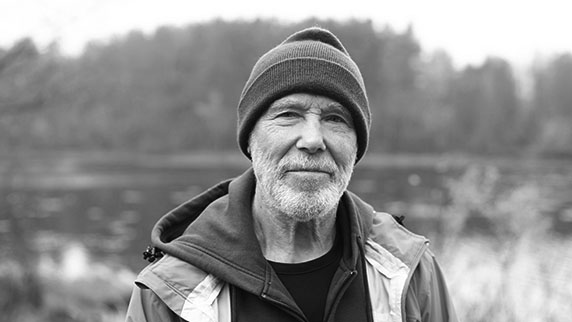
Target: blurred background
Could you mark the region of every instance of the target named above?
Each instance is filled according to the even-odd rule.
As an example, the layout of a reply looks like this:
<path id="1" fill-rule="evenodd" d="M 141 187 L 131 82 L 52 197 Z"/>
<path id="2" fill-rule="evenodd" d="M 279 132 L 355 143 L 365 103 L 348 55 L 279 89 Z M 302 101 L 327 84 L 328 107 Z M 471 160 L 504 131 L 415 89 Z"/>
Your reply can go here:
<path id="1" fill-rule="evenodd" d="M 290 1 L 275 6 L 262 2 L 233 2 L 209 1 L 198 6 L 191 1 L 6 0 L 0 15 L 0 300 L 1 321 L 122 321 L 136 273 L 146 265 L 141 255 L 149 243 L 150 228 L 164 213 L 223 179 L 240 175 L 250 164 L 238 151 L 235 132 L 236 106 L 243 86 L 256 59 L 296 30 L 316 25 L 330 29 L 339 37 L 363 72 L 374 118 L 369 151 L 357 167 L 350 188 L 379 210 L 406 216 L 405 225 L 414 232 L 428 236 L 444 270 L 458 314 L 464 321 L 569 321 L 572 314 L 572 136 L 572 20 L 566 17 L 572 8 L 563 1 L 485 1 L 466 3 L 451 1 L 352 1 L 351 7 L 326 2 Z"/>

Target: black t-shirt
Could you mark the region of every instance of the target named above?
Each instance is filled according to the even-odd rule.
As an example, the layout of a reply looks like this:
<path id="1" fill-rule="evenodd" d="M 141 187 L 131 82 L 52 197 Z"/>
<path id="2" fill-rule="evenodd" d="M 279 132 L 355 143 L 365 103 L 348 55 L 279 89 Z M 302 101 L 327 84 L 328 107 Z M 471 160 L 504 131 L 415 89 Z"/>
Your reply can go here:
<path id="1" fill-rule="evenodd" d="M 335 240 L 334 245 L 330 251 L 324 255 L 316 259 L 307 262 L 291 264 L 273 262 L 269 261 L 282 282 L 288 290 L 295 301 L 310 322 L 323 322 L 326 301 L 331 281 L 338 267 L 342 254 L 342 245 L 338 233 Z"/>

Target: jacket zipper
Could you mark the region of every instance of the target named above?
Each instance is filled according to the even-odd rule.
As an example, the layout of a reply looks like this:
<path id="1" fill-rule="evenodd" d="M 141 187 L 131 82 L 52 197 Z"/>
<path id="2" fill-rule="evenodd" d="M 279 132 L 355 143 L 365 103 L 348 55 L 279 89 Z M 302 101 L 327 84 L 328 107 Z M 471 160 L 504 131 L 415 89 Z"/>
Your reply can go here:
<path id="1" fill-rule="evenodd" d="M 338 306 L 342 296 L 345 292 L 353 280 L 354 280 L 358 273 L 356 269 L 354 267 L 354 269 L 346 273 L 346 276 L 345 276 L 343 281 L 342 282 L 343 284 L 340 290 L 336 295 L 333 305 L 332 305 L 327 317 L 326 321 L 330 321 L 331 317 L 332 319 L 332 314 L 336 311 L 337 307 Z M 358 234 L 358 236 L 356 236 L 358 244 L 359 246 L 361 238 Z"/>
<path id="2" fill-rule="evenodd" d="M 261 296 L 262 299 L 282 308 L 282 309 L 295 318 L 299 321 L 304 322 L 308 322 L 305 317 L 301 315 L 295 310 L 286 304 L 270 297 L 265 293 L 262 293 Z"/>
<path id="3" fill-rule="evenodd" d="M 345 292 L 351 283 L 351 281 L 355 278 L 357 274 L 357 270 L 352 270 L 348 272 L 347 272 L 345 277 L 344 278 L 343 284 L 340 290 L 337 294 L 333 304 L 328 314 L 326 321 L 330 321 L 331 318 L 333 313 L 339 304 L 340 301 L 342 296 Z"/>

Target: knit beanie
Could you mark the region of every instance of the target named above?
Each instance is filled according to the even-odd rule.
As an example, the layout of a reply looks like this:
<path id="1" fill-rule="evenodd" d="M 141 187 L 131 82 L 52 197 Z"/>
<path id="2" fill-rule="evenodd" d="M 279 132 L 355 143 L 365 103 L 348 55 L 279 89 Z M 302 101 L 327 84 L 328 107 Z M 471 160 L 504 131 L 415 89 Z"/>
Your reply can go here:
<path id="1" fill-rule="evenodd" d="M 318 27 L 312 27 L 293 34 L 280 44 L 263 55 L 255 64 L 242 92 L 238 106 L 238 143 L 243 153 L 250 159 L 248 148 L 250 134 L 258 120 L 274 101 L 293 93 L 308 93 L 326 96 L 336 101 L 349 110 L 353 118 L 357 139 L 357 150 L 356 163 L 361 159 L 367 148 L 371 119 L 370 111 L 364 82 L 359 69 L 337 37 L 329 31 Z"/>

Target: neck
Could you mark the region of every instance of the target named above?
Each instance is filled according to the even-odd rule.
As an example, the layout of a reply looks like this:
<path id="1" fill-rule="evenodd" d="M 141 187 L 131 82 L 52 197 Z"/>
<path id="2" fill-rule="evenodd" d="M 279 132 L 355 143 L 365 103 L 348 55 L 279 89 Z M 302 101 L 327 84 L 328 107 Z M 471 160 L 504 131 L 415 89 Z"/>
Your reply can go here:
<path id="1" fill-rule="evenodd" d="M 259 193 L 255 193 L 252 210 L 253 215 L 255 232 L 263 253 L 266 259 L 274 262 L 287 263 L 300 263 L 315 259 L 327 253 L 333 245 L 336 234 L 336 208 L 316 218 L 306 221 L 300 221 L 280 211 L 268 206 L 262 199 Z"/>

